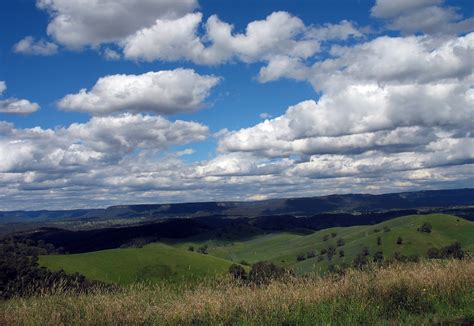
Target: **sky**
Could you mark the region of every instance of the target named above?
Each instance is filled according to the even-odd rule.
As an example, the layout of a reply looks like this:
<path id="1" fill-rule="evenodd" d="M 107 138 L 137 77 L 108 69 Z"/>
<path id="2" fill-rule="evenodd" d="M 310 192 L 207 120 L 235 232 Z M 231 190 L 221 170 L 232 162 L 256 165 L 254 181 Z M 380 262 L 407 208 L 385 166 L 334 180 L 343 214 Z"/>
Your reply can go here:
<path id="1" fill-rule="evenodd" d="M 474 183 L 474 2 L 466 0 L 336 0 L 245 0 L 236 2 L 212 0 L 8 0 L 0 2 L 0 210 L 86 208 L 125 204 L 237 200 L 259 200 L 271 198 L 313 196 L 340 193 L 378 193 L 473 187 Z"/>

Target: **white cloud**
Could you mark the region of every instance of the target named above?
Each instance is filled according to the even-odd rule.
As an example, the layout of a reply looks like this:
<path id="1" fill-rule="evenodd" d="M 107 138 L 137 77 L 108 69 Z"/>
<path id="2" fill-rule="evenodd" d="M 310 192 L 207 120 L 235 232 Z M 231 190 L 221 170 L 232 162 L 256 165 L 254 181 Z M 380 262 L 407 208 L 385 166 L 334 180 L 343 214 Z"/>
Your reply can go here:
<path id="1" fill-rule="evenodd" d="M 108 48 L 106 48 L 103 53 L 103 56 L 108 60 L 118 60 L 121 58 L 121 54 L 118 52 L 112 49 Z"/>
<path id="2" fill-rule="evenodd" d="M 0 99 L 0 113 L 25 115 L 30 114 L 37 111 L 40 107 L 38 104 L 25 99 L 8 98 L 3 100 Z M 0 81 L 0 97 L 7 88 L 5 81 Z"/>
<path id="3" fill-rule="evenodd" d="M 36 55 L 47 56 L 51 55 L 56 54 L 58 50 L 58 46 L 56 44 L 43 40 L 35 41 L 32 36 L 27 36 L 14 45 L 14 52 L 23 54 L 32 55 Z"/>
<path id="4" fill-rule="evenodd" d="M 12 124 L 0 123 L 0 172 L 9 173 L 20 172 L 24 173 L 29 172 L 52 174 L 62 174 L 66 171 L 83 171 L 109 165 L 113 166 L 138 150 L 160 151 L 172 145 L 181 145 L 196 141 L 202 141 L 208 137 L 209 131 L 206 126 L 193 122 L 179 121 L 171 122 L 159 116 L 154 116 L 123 114 L 123 115 L 104 117 L 95 117 L 85 123 L 75 123 L 66 128 L 48 129 L 37 128 L 23 129 L 15 129 Z"/>
<path id="5" fill-rule="evenodd" d="M 172 114 L 197 110 L 204 105 L 204 101 L 209 95 L 211 89 L 218 84 L 220 79 L 214 76 L 200 75 L 189 69 L 176 69 L 167 71 L 150 72 L 140 75 L 113 75 L 100 78 L 89 92 L 84 88 L 77 93 L 67 95 L 57 103 L 60 109 L 71 111 L 81 111 L 101 115 L 122 111 L 135 112 L 153 112 L 163 114 Z"/>
<path id="6" fill-rule="evenodd" d="M 92 0 L 75 1 L 63 0 L 37 0 L 37 7 L 48 12 L 51 18 L 47 30 L 49 35 L 62 45 L 70 48 L 77 49 L 87 46 L 97 46 L 103 43 L 119 41 L 140 29 L 152 25 L 157 18 L 175 18 L 180 17 L 194 10 L 198 5 L 196 0 L 159 0 L 143 0 L 139 1 L 131 0 L 104 0 L 100 1 Z"/>
<path id="7" fill-rule="evenodd" d="M 35 112 L 40 108 L 38 104 L 24 99 L 11 98 L 6 100 L 0 100 L 0 113 L 15 114 L 21 114 L 26 115 Z"/>
<path id="8" fill-rule="evenodd" d="M 328 23 L 318 27 L 313 27 L 306 33 L 307 37 L 313 38 L 324 41 L 329 40 L 346 40 L 350 38 L 362 38 L 364 35 L 362 31 L 356 26 L 352 22 L 345 20 L 343 20 L 337 24 Z"/>
<path id="9" fill-rule="evenodd" d="M 461 15 L 458 12 L 457 8 L 448 6 L 443 6 L 444 0 L 403 0 L 399 1 L 383 0 L 377 0 L 375 5 L 371 10 L 372 17 L 387 19 L 389 28 L 395 30 L 399 30 L 405 33 L 411 33 L 422 32 L 430 34 L 454 34 L 468 32 L 474 30 L 474 18 L 470 18 L 463 20 Z"/>
<path id="10" fill-rule="evenodd" d="M 267 119 L 272 118 L 272 115 L 268 113 L 264 112 L 265 113 L 262 113 L 258 116 L 262 119 Z"/>
<path id="11" fill-rule="evenodd" d="M 319 50 L 319 41 L 306 36 L 307 28 L 300 19 L 286 12 L 274 12 L 263 20 L 253 21 L 248 24 L 244 33 L 233 34 L 233 26 L 220 20 L 217 16 L 211 16 L 205 25 L 206 33 L 202 38 L 198 34 L 198 28 L 201 23 L 202 13 L 191 13 L 183 17 L 174 20 L 166 19 L 158 19 L 153 26 L 139 31 L 123 41 L 124 53 L 125 57 L 129 59 L 151 61 L 157 60 L 172 61 L 184 59 L 203 64 L 218 64 L 236 59 L 245 62 L 265 61 L 276 55 L 284 54 L 292 57 L 305 58 L 312 56 Z M 205 47 L 204 40 L 211 45 Z"/>

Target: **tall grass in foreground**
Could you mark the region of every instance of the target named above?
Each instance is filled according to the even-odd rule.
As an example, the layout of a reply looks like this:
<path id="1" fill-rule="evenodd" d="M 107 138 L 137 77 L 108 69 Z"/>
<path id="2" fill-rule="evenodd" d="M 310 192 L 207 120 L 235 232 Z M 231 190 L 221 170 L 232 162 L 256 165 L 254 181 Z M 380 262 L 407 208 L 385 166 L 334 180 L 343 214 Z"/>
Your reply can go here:
<path id="1" fill-rule="evenodd" d="M 365 271 L 349 270 L 345 275 L 322 277 L 291 278 L 261 286 L 241 284 L 228 280 L 204 283 L 187 288 L 186 284 L 176 285 L 135 285 L 120 291 L 101 290 L 85 294 L 71 294 L 63 291 L 29 298 L 16 298 L 0 303 L 0 325 L 163 325 L 170 324 L 217 325 L 221 324 L 298 325 L 323 325 L 432 324 L 449 324 L 474 323 L 474 260 L 462 261 L 427 261 L 418 263 L 394 265 L 387 267 L 376 267 Z"/>

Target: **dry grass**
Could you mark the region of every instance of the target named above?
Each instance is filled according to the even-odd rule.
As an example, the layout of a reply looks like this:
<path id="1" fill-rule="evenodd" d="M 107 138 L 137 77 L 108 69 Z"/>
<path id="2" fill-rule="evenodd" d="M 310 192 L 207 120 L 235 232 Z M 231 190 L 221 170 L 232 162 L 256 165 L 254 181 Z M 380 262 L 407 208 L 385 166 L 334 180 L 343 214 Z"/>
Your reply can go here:
<path id="1" fill-rule="evenodd" d="M 400 323 L 431 323 L 435 321 L 458 320 L 471 320 L 474 316 L 474 261 L 465 261 L 434 261 L 377 268 L 366 271 L 350 271 L 343 276 L 323 277 L 293 278 L 259 287 L 240 284 L 227 280 L 205 283 L 189 288 L 185 285 L 136 285 L 119 292 L 99 291 L 87 294 L 70 294 L 60 291 L 54 295 L 46 294 L 38 297 L 13 299 L 0 304 L 0 325 L 145 325 L 204 324 L 208 325 L 229 324 L 341 324 L 381 324 L 393 322 Z"/>

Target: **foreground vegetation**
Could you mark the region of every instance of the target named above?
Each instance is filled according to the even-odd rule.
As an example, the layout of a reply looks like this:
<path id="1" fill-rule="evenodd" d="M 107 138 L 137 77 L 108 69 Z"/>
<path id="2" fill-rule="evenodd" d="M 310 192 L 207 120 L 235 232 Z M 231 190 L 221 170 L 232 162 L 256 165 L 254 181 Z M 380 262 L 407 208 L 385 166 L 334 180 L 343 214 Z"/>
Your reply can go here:
<path id="1" fill-rule="evenodd" d="M 86 294 L 69 293 L 60 290 L 56 293 L 23 298 L 16 298 L 0 303 L 0 325 L 75 325 L 80 324 L 91 325 L 99 323 L 104 325 L 195 324 L 213 325 L 220 324 L 327 324 L 336 325 L 431 324 L 440 323 L 469 324 L 474 322 L 474 262 L 470 260 L 432 260 L 415 263 L 396 264 L 359 270 L 348 270 L 343 274 L 333 274 L 323 277 L 287 277 L 264 285 L 248 284 L 228 279 L 217 282 L 205 282 L 190 287 L 186 284 L 134 285 L 118 291 L 102 290 Z"/>

